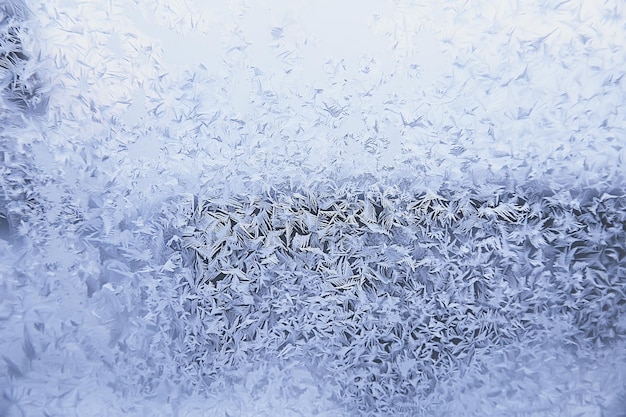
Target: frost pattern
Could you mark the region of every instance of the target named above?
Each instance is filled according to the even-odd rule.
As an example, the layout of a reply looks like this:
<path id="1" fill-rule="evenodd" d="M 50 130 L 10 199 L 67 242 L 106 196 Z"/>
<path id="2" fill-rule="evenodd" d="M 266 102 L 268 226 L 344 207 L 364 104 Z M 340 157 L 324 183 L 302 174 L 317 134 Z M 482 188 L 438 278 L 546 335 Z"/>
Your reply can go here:
<path id="1" fill-rule="evenodd" d="M 626 391 L 624 188 L 624 12 L 622 2 L 548 1 L 509 2 L 415 1 L 304 2 L 276 1 L 206 3 L 193 0 L 165 1 L 0 0 L 0 415 L 161 416 L 348 416 L 621 415 Z"/>

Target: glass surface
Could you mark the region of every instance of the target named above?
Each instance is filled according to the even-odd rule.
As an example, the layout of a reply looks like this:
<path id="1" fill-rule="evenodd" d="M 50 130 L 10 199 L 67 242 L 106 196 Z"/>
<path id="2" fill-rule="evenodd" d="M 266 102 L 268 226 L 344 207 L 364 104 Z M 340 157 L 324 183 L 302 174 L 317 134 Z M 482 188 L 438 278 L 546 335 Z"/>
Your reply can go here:
<path id="1" fill-rule="evenodd" d="M 626 153 L 625 62 L 626 14 L 622 1 L 381 1 L 0 0 L 0 416 L 60 415 L 95 416 L 626 416 Z"/>

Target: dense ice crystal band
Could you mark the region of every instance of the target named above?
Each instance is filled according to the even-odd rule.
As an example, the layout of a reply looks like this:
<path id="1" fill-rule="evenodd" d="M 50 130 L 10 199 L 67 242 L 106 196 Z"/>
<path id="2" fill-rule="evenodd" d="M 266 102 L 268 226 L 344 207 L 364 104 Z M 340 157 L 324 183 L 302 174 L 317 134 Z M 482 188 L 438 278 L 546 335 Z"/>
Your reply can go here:
<path id="1" fill-rule="evenodd" d="M 575 351 L 610 345 L 626 335 L 626 285 L 622 277 L 626 262 L 626 196 L 621 189 L 564 191 L 556 194 L 538 184 L 487 186 L 488 192 L 458 188 L 412 194 L 402 190 L 374 188 L 364 191 L 352 185 L 314 190 L 273 191 L 268 194 L 242 196 L 226 200 L 194 200 L 188 212 L 189 225 L 175 232 L 169 229 L 165 236 L 173 252 L 166 263 L 181 291 L 180 314 L 203 317 L 202 322 L 180 322 L 174 338 L 190 344 L 181 365 L 192 364 L 210 385 L 212 378 L 223 378 L 223 371 L 265 358 L 297 359 L 329 384 L 338 384 L 344 404 L 367 414 L 369 407 L 395 412 L 416 412 L 434 390 L 451 379 L 478 378 L 483 361 L 494 349 L 531 351 L 541 345 L 559 345 Z"/>

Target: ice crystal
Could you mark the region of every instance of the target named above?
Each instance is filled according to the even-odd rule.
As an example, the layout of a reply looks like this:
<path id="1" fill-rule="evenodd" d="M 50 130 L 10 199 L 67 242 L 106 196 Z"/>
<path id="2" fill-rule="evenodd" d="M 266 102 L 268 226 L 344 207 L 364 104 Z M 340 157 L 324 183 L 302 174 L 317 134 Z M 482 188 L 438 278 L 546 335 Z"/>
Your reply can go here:
<path id="1" fill-rule="evenodd" d="M 29 12 L 25 4 L 20 1 L 10 1 L 0 5 L 0 86 L 4 103 L 2 107 L 6 108 L 7 104 L 15 104 L 19 109 L 34 112 L 43 112 L 46 100 L 41 90 L 41 84 L 36 73 L 36 63 L 23 48 L 23 39 L 29 35 L 24 33 L 26 29 L 23 24 L 24 20 L 28 18 Z"/>

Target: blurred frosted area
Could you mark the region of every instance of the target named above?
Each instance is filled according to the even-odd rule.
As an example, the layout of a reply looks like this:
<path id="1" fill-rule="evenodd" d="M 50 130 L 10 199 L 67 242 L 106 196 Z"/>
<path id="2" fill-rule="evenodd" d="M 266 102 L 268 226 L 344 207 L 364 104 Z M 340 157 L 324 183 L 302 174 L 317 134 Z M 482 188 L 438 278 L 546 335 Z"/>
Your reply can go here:
<path id="1" fill-rule="evenodd" d="M 0 379 L 0 415 L 270 416 L 357 415 L 350 403 L 299 361 L 262 357 L 206 388 L 187 388 L 196 364 L 182 369 L 177 330 L 201 318 L 175 315 L 184 298 L 172 277 L 182 274 L 170 256 L 174 231 L 187 231 L 192 215 L 185 211 L 204 199 L 230 197 L 240 202 L 277 189 L 314 189 L 323 183 L 391 187 L 398 191 L 435 192 L 442 187 L 478 190 L 486 196 L 523 185 L 558 195 L 559 204 L 575 209 L 579 201 L 623 199 L 626 152 L 625 72 L 626 14 L 623 1 L 321 1 L 63 0 L 0 1 L 2 99 L 0 109 Z M 624 244 L 615 243 L 614 301 L 621 318 L 610 343 L 574 348 L 550 346 L 512 358 L 496 349 L 482 357 L 484 380 L 449 380 L 440 395 L 410 410 L 428 415 L 624 416 L 625 404 Z M 393 415 L 374 401 L 360 415 Z"/>
<path id="2" fill-rule="evenodd" d="M 420 170 L 434 181 L 443 176 L 484 175 L 487 169 L 533 179 L 553 173 L 570 181 L 596 180 L 578 177 L 614 171 L 623 160 L 623 85 L 624 55 L 622 45 L 624 26 L 621 3 L 581 2 L 535 2 L 514 6 L 515 2 L 503 2 L 495 9 L 491 3 L 434 2 L 430 3 L 384 2 L 314 2 L 195 3 L 185 2 L 108 2 L 67 2 L 35 5 L 40 26 L 37 40 L 54 85 L 50 114 L 64 121 L 57 129 L 61 146 L 67 146 L 65 131 L 75 129 L 76 118 L 82 129 L 106 130 L 115 125 L 114 137 L 104 145 L 121 169 L 133 165 L 135 176 L 157 183 L 182 182 L 190 192 L 216 177 L 227 177 L 230 188 L 259 176 L 273 183 L 285 176 L 300 178 L 312 172 L 344 176 L 371 172 L 378 176 L 411 175 Z M 88 134 L 71 139 L 82 146 L 94 140 Z M 129 159 L 142 159 L 142 165 L 123 163 Z M 164 181 L 154 179 L 167 165 Z M 95 122 L 83 127 L 85 117 Z"/>

